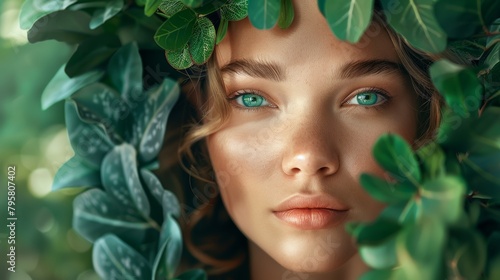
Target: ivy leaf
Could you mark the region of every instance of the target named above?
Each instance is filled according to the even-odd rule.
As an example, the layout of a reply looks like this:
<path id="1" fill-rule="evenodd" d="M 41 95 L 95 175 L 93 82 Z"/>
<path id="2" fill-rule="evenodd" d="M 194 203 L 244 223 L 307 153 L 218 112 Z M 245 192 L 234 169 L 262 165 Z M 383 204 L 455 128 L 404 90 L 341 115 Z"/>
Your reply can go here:
<path id="1" fill-rule="evenodd" d="M 421 187 L 419 191 L 420 198 L 415 198 L 416 200 L 421 199 L 419 204 L 417 200 L 419 211 L 424 217 L 432 217 L 444 224 L 454 224 L 460 217 L 463 210 L 463 197 L 464 199 L 466 189 L 465 184 L 459 177 L 448 176 L 444 176 L 434 180 L 425 182 Z"/>
<path id="2" fill-rule="evenodd" d="M 23 5 L 20 12 L 19 20 L 20 24 L 20 28 L 27 30 L 31 28 L 36 21 L 45 16 L 54 12 L 62 10 L 77 2 L 79 0 L 60 0 L 56 1 L 46 0 L 26 0 Z"/>
<path id="3" fill-rule="evenodd" d="M 121 45 L 119 38 L 113 34 L 105 34 L 94 37 L 91 37 L 79 44 L 77 49 L 68 62 L 65 69 L 68 76 L 72 77 L 84 74 L 93 70 L 106 62 Z"/>
<path id="4" fill-rule="evenodd" d="M 52 187 L 52 191 L 60 190 L 61 189 L 71 187 L 97 187 L 101 185 L 100 176 L 100 170 L 94 167 L 90 166 L 83 161 L 77 156 L 73 156 L 73 157 L 63 164 L 58 170 L 54 178 Z"/>
<path id="5" fill-rule="evenodd" d="M 149 17 L 153 15 L 162 3 L 163 2 L 169 2 L 171 1 L 153 0 L 146 0 L 145 3 L 144 14 Z"/>
<path id="6" fill-rule="evenodd" d="M 163 209 L 163 216 L 171 215 L 175 217 L 180 217 L 180 206 L 179 202 L 177 198 L 171 191 L 164 189 L 161 183 L 157 177 L 150 171 L 146 169 L 142 169 L 141 172 L 142 177 L 151 194 L 162 207 Z"/>
<path id="7" fill-rule="evenodd" d="M 482 87 L 474 71 L 453 63 L 447 60 L 441 60 L 434 63 L 429 70 L 433 83 L 439 91 L 444 97 L 447 103 L 451 108 L 455 112 L 460 116 L 467 117 L 476 112 L 481 104 L 482 92 Z"/>
<path id="8" fill-rule="evenodd" d="M 194 27 L 197 17 L 195 13 L 190 9 L 186 9 L 178 12 L 171 17 L 162 24 L 156 32 L 154 38 L 157 44 L 161 47 L 167 50 L 171 51 L 180 50 L 186 45 L 190 38 L 193 32 Z"/>
<path id="9" fill-rule="evenodd" d="M 182 70 L 186 69 L 190 67 L 194 64 L 192 60 L 188 45 L 186 45 L 183 49 L 179 50 L 171 51 L 166 51 L 166 58 L 168 62 L 173 68 L 178 70 Z"/>
<path id="10" fill-rule="evenodd" d="M 220 13 L 222 18 L 228 21 L 238 21 L 243 19 L 248 16 L 248 0 L 231 0 L 226 4 L 220 7 Z"/>
<path id="11" fill-rule="evenodd" d="M 145 217 L 149 217 L 150 211 L 150 205 L 147 197 L 138 175 L 137 167 L 138 167 L 135 150 L 130 144 L 122 144 L 118 146 L 115 146 L 113 150 L 107 154 L 102 163 L 101 172 L 101 181 L 106 191 L 120 202 L 125 207 L 130 208 L 134 208 Z"/>
<path id="12" fill-rule="evenodd" d="M 483 27 L 483 20 L 481 12 L 479 11 L 480 7 L 477 1 L 465 0 L 438 0 L 434 6 L 434 13 L 439 24 L 446 32 L 449 37 L 456 38 L 467 38 L 481 30 Z"/>
<path id="13" fill-rule="evenodd" d="M 94 245 L 92 256 L 94 269 L 102 279 L 125 279 L 129 280 L 136 279 L 151 279 L 151 268 L 147 260 L 139 253 L 127 244 L 114 235 L 110 234 L 98 239 Z"/>
<path id="14" fill-rule="evenodd" d="M 103 128 L 97 125 L 89 124 L 81 120 L 78 114 L 77 107 L 74 101 L 67 100 L 65 106 L 65 117 L 70 143 L 76 155 L 77 155 L 90 166 L 96 168 L 100 168 L 103 159 L 107 152 L 111 150 L 114 145 L 110 140 L 104 131 Z"/>
<path id="15" fill-rule="evenodd" d="M 200 17 L 197 21 L 194 28 L 192 36 L 188 43 L 189 47 L 189 51 L 192 59 L 195 64 L 201 65 L 208 61 L 214 49 L 216 36 L 215 32 L 215 28 L 212 23 L 209 19 L 205 17 Z"/>
<path id="16" fill-rule="evenodd" d="M 57 102 L 62 100 L 70 96 L 77 91 L 82 88 L 99 80 L 103 77 L 104 73 L 101 71 L 91 71 L 81 75 L 71 78 L 68 76 L 64 70 L 67 65 L 63 65 L 58 71 L 45 88 L 42 94 L 42 109 L 45 110 Z"/>
<path id="17" fill-rule="evenodd" d="M 269 29 L 275 26 L 278 20 L 280 12 L 280 0 L 248 0 L 248 15 L 251 22 L 253 26 L 259 29 Z"/>
<path id="18" fill-rule="evenodd" d="M 373 0 L 349 0 L 347 1 L 326 1 L 324 9 L 325 11 L 325 16 L 332 31 L 340 40 L 346 40 L 352 43 L 357 43 L 371 22 L 373 7 Z"/>
<path id="19" fill-rule="evenodd" d="M 158 8 L 164 15 L 168 18 L 172 17 L 175 14 L 181 11 L 181 10 L 185 9 L 185 5 L 179 0 L 166 0 L 162 1 Z"/>
<path id="20" fill-rule="evenodd" d="M 154 263 L 153 274 L 155 275 L 155 279 L 172 279 L 177 267 L 179 264 L 182 252 L 182 234 L 178 224 L 170 215 L 167 215 L 163 224 L 160 236 L 158 252 Z"/>
<path id="21" fill-rule="evenodd" d="M 92 18 L 89 24 L 90 29 L 95 29 L 103 24 L 107 21 L 112 18 L 120 12 L 124 7 L 124 1 L 122 0 L 107 0 L 109 1 L 105 1 L 106 5 L 104 8 L 95 10 L 92 16 Z"/>
<path id="22" fill-rule="evenodd" d="M 376 160 L 384 169 L 388 171 L 398 180 L 402 182 L 409 182 L 417 186 L 421 179 L 421 175 L 418 163 L 412 149 L 404 139 L 397 135 L 385 134 L 378 139 L 373 148 L 374 156 Z"/>
<path id="23" fill-rule="evenodd" d="M 131 43 L 122 47 L 112 56 L 108 65 L 108 69 L 107 73 L 109 74 L 111 81 L 115 88 L 120 92 L 122 97 L 131 107 L 135 107 L 136 104 L 144 99 L 143 93 L 142 74 L 143 72 L 142 67 L 142 63 L 138 47 L 136 43 Z"/>
<path id="24" fill-rule="evenodd" d="M 362 174 L 360 178 L 360 182 L 363 188 L 374 198 L 380 201 L 388 203 L 393 203 L 408 200 L 416 191 L 416 187 L 400 184 L 392 183 L 369 174 Z"/>
<path id="25" fill-rule="evenodd" d="M 102 30 L 98 28 L 93 30 L 89 28 L 91 17 L 83 11 L 77 11 L 65 10 L 52 13 L 41 18 L 35 22 L 33 26 L 28 32 L 28 40 L 32 43 L 53 39 L 55 40 L 72 44 L 77 44 L 90 37 L 100 34 Z"/>
<path id="26" fill-rule="evenodd" d="M 382 0 L 381 2 L 388 22 L 395 30 L 411 43 L 411 45 L 421 50 L 433 53 L 438 53 L 444 51 L 446 47 L 447 39 L 446 34 L 439 25 L 435 17 L 433 8 L 434 0 L 421 0 L 417 1 L 413 0 L 403 0 L 398 3 L 404 9 L 400 12 L 393 12 L 393 4 L 392 0 Z"/>
<path id="27" fill-rule="evenodd" d="M 180 275 L 176 277 L 176 279 L 181 280 L 206 280 L 207 278 L 207 276 L 204 270 L 200 269 L 191 269 L 193 270 L 189 270 Z"/>
<path id="28" fill-rule="evenodd" d="M 279 17 L 278 21 L 278 25 L 280 28 L 285 29 L 289 27 L 292 23 L 294 18 L 294 9 L 293 5 L 292 0 L 281 0 L 280 16 Z"/>
<path id="29" fill-rule="evenodd" d="M 144 219 L 134 208 L 126 207 L 111 196 L 102 190 L 95 188 L 84 192 L 76 197 L 73 203 L 73 226 L 78 233 L 92 243 L 109 232 L 115 234 L 130 244 L 140 244 L 144 239 L 148 231 L 152 230 L 152 226 L 144 220 Z"/>
<path id="30" fill-rule="evenodd" d="M 219 44 L 224 38 L 227 32 L 229 21 L 223 18 L 222 17 L 217 31 L 216 44 Z"/>

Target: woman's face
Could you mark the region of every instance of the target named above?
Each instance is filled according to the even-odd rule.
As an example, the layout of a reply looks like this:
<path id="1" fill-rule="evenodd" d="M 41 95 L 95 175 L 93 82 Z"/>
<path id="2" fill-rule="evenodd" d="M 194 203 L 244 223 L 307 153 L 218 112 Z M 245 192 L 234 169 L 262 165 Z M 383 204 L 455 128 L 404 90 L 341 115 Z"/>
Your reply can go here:
<path id="1" fill-rule="evenodd" d="M 294 271 L 321 272 L 333 271 L 352 260 L 357 251 L 352 239 L 344 228 L 345 222 L 373 220 L 384 206 L 370 197 L 359 185 L 359 177 L 363 172 L 385 175 L 372 158 L 372 146 L 381 134 L 390 132 L 399 134 L 411 143 L 416 138 L 417 110 L 416 97 L 405 73 L 399 66 L 399 59 L 387 34 L 380 26 L 373 24 L 365 37 L 356 46 L 340 41 L 333 36 L 315 1 L 294 1 L 296 19 L 290 28 L 283 30 L 276 28 L 265 31 L 254 29 L 248 20 L 231 23 L 226 37 L 217 48 L 217 57 L 231 109 L 229 120 L 221 129 L 207 138 L 207 144 L 225 207 L 237 226 L 249 239 L 252 256 L 270 257 L 287 269 Z"/>

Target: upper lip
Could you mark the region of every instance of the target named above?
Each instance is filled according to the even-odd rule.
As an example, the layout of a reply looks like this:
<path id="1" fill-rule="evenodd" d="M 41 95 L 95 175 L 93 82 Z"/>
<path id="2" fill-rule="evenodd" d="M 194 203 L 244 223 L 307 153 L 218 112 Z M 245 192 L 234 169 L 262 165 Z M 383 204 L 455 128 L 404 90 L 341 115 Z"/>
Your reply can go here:
<path id="1" fill-rule="evenodd" d="M 289 210 L 294 209 L 328 209 L 336 211 L 345 211 L 349 210 L 346 206 L 333 197 L 327 194 L 306 195 L 298 194 L 292 196 L 281 203 L 272 211 L 275 212 L 280 212 Z"/>

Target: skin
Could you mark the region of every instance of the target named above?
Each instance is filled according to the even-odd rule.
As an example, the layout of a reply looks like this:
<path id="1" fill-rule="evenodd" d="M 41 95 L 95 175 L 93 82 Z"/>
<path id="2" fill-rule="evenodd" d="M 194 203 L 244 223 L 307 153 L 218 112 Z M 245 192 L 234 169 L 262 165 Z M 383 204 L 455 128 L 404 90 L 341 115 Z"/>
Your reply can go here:
<path id="1" fill-rule="evenodd" d="M 263 61 L 280 66 L 283 78 L 279 82 L 270 77 L 259 77 L 244 70 L 222 71 L 227 96 L 231 99 L 231 112 L 228 122 L 219 130 L 205 139 L 226 209 L 237 226 L 249 240 L 251 279 L 355 279 L 367 269 L 359 257 L 354 241 L 344 228 L 346 222 L 373 220 L 385 206 L 373 199 L 359 186 L 359 176 L 366 172 L 384 177 L 384 173 L 372 158 L 372 148 L 379 135 L 389 132 L 399 134 L 411 143 L 416 137 L 417 112 L 416 96 L 403 71 L 383 71 L 379 73 L 356 73 L 350 77 L 341 76 L 342 66 L 361 60 L 383 60 L 398 63 L 399 59 L 387 34 L 378 25 L 378 34 L 363 38 L 363 45 L 354 46 L 336 39 L 318 9 L 316 1 L 294 1 L 296 15 L 293 25 L 285 30 L 277 28 L 264 31 L 253 28 L 248 20 L 235 22 L 230 25 L 226 38 L 217 46 L 216 53 L 218 63 L 222 70 L 230 63 L 240 59 Z M 276 218 L 273 211 L 280 203 L 296 194 L 309 195 L 326 195 L 334 198 L 348 209 L 346 219 L 339 224 L 316 230 L 304 230 L 293 227 Z M 356 94 L 373 91 L 372 87 L 385 92 L 389 97 L 370 107 L 356 104 Z M 234 99 L 234 93 L 256 92 L 267 100 L 263 106 L 249 110 L 241 105 L 241 98 Z"/>

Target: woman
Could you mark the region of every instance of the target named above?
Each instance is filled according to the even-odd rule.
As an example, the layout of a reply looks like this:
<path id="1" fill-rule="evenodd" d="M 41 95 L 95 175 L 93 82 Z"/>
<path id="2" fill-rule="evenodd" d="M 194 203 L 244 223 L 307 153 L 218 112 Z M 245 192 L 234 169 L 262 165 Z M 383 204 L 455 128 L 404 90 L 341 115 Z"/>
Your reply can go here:
<path id="1" fill-rule="evenodd" d="M 372 173 L 384 178 L 384 173 L 370 155 L 374 142 L 384 133 L 397 133 L 416 147 L 431 136 L 439 120 L 439 99 L 426 74 L 430 60 L 412 50 L 386 27 L 378 14 L 359 44 L 353 45 L 339 40 L 333 36 L 315 1 L 294 1 L 295 19 L 289 29 L 274 28 L 266 31 L 255 29 L 248 19 L 231 23 L 226 38 L 218 45 L 208 66 L 207 85 L 198 109 L 203 118 L 189 133 L 181 150 L 192 159 L 200 177 L 205 169 L 211 170 L 217 185 L 217 194 L 207 196 L 211 201 L 201 206 L 188 222 L 186 240 L 191 253 L 222 279 L 352 279 L 356 279 L 368 269 L 357 253 L 356 245 L 343 226 L 348 222 L 373 220 L 385 206 L 371 197 L 358 185 L 361 173 Z M 206 147 L 211 163 L 199 159 Z M 225 218 L 226 211 L 231 220 Z"/>

